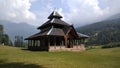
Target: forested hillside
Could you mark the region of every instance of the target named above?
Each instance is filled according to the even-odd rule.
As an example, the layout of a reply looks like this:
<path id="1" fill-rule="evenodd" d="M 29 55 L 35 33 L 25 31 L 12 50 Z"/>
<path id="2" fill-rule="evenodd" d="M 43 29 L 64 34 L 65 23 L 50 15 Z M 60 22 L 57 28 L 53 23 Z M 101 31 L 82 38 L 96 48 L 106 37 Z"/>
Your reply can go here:
<path id="1" fill-rule="evenodd" d="M 4 32 L 8 34 L 12 42 L 14 43 L 15 39 L 15 36 L 23 36 L 23 38 L 25 38 L 37 32 L 37 28 L 36 30 L 37 27 L 24 23 L 16 23 L 8 21 L 1 21 L 0 19 L 0 25 L 1 23 L 4 27 Z"/>
<path id="2" fill-rule="evenodd" d="M 76 28 L 77 31 L 85 34 L 89 35 L 90 37 L 88 41 L 88 44 L 107 44 L 111 42 L 119 42 L 120 40 L 120 18 L 118 18 L 118 17 L 114 19 L 113 17 L 111 18 L 110 18 L 106 20 L 99 22 L 89 25 L 82 27 L 80 27 Z"/>
<path id="3" fill-rule="evenodd" d="M 8 35 L 4 33 L 4 29 L 3 25 L 0 25 L 0 44 L 5 45 L 12 45 L 12 44 L 11 40 L 10 40 Z"/>

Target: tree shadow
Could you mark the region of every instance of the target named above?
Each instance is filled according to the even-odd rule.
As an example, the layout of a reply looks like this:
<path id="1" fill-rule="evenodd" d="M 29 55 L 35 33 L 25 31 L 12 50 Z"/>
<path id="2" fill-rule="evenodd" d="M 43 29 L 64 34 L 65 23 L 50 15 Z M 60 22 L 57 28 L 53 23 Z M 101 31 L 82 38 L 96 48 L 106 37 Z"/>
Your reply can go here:
<path id="1" fill-rule="evenodd" d="M 22 50 L 29 51 L 27 50 L 29 49 L 25 48 L 20 49 Z"/>
<path id="2" fill-rule="evenodd" d="M 4 61 L 6 60 L 0 60 L 0 68 L 46 68 L 41 65 L 31 64 L 27 64 L 20 62 L 14 62 L 8 63 Z"/>
<path id="3" fill-rule="evenodd" d="M 40 50 L 32 49 L 22 48 L 21 50 L 34 52 L 49 52 L 45 50 Z"/>

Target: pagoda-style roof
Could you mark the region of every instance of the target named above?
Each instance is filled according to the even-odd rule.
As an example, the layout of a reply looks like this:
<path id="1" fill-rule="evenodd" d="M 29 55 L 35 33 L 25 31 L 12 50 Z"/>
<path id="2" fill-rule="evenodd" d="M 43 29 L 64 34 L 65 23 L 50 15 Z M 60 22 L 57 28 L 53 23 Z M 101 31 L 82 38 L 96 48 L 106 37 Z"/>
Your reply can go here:
<path id="1" fill-rule="evenodd" d="M 60 19 L 63 17 L 58 13 L 55 11 L 53 11 L 48 18 L 49 20 L 39 27 L 38 28 L 38 29 L 45 28 L 51 25 L 55 25 L 55 24 L 63 26 L 69 26 L 71 25 L 67 23 Z"/>
<path id="2" fill-rule="evenodd" d="M 58 13 L 55 11 L 53 11 L 48 18 L 49 20 L 39 27 L 37 28 L 41 30 L 40 32 L 33 35 L 27 38 L 26 39 L 26 40 L 33 39 L 38 39 L 42 37 L 43 36 L 57 36 L 61 37 L 62 36 L 63 37 L 67 35 L 72 36 L 74 38 L 88 38 L 89 36 L 79 33 L 77 33 L 73 26 L 74 25 L 71 25 L 67 23 L 60 19 L 63 17 Z"/>

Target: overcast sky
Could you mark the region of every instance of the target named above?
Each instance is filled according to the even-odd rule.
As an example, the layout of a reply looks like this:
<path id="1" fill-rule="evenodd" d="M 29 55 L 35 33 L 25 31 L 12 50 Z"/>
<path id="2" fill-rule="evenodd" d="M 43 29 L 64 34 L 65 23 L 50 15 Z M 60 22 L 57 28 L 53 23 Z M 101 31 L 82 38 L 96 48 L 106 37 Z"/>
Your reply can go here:
<path id="1" fill-rule="evenodd" d="M 42 24 L 48 20 L 47 18 L 53 10 L 57 10 L 63 17 L 63 20 L 69 23 L 70 23 L 80 26 L 78 25 L 83 25 L 88 24 L 92 22 L 99 21 L 104 19 L 110 16 L 115 14 L 120 13 L 120 0 L 0 0 L 0 20 L 5 20 L 17 23 L 26 22 L 26 23 L 38 26 Z"/>

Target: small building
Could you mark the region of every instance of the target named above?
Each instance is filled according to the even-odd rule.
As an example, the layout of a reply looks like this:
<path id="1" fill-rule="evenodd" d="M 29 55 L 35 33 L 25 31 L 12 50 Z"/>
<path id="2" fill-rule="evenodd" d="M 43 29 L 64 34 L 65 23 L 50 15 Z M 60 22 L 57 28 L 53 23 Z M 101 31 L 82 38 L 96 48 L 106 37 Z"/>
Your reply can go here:
<path id="1" fill-rule="evenodd" d="M 26 40 L 28 40 L 28 49 L 33 50 L 48 51 L 80 51 L 85 50 L 85 48 L 84 44 L 83 44 L 86 38 L 88 38 L 88 36 L 77 32 L 76 31 L 73 26 L 74 25 L 71 25 L 60 19 L 63 17 L 58 13 L 59 12 L 53 11 L 48 18 L 49 20 L 40 26 L 41 27 L 36 28 L 40 30 L 41 31 L 25 39 Z"/>

